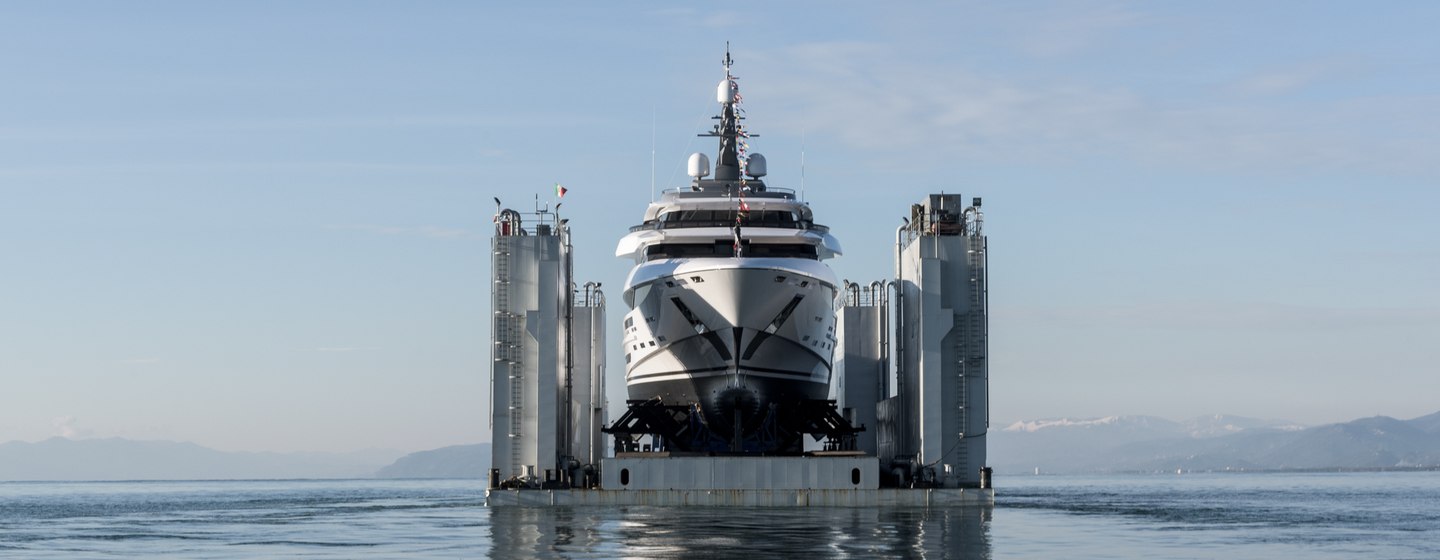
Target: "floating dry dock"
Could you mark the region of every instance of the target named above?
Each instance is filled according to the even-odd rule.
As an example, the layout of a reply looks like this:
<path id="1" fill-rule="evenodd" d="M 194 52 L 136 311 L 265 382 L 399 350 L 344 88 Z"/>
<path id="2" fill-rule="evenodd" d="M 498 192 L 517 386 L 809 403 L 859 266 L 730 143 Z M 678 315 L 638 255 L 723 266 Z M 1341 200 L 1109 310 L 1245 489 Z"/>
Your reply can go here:
<path id="1" fill-rule="evenodd" d="M 625 413 L 608 426 L 605 420 L 605 299 L 598 282 L 584 283 L 583 294 L 573 277 L 569 222 L 538 206 L 532 222 L 497 202 L 493 259 L 492 464 L 488 505 L 582 505 L 879 506 L 987 505 L 993 501 L 985 455 L 988 426 L 988 276 L 980 198 L 966 206 L 959 194 L 935 194 L 914 205 L 895 233 L 895 279 L 860 284 L 840 280 L 824 260 L 842 255 L 840 242 L 793 190 L 768 185 L 766 158 L 747 151 L 750 132 L 727 48 L 724 79 L 717 85 L 718 123 L 705 136 L 719 139 L 714 174 L 706 154 L 694 153 L 687 163 L 690 185 L 664 191 L 617 245 L 615 255 L 636 260 L 621 292 L 629 310 L 621 324 L 628 399 Z M 612 437 L 614 458 L 605 458 L 604 434 Z"/>
<path id="2" fill-rule="evenodd" d="M 988 326 L 987 249 L 979 198 L 967 206 L 957 194 L 938 194 L 912 206 L 895 239 L 895 279 L 862 284 L 845 281 L 838 304 L 832 400 L 800 403 L 818 412 L 792 417 L 824 450 L 784 454 L 745 453 L 737 437 L 728 450 L 674 452 L 681 437 L 693 446 L 706 433 L 704 413 L 694 406 L 632 401 L 626 415 L 605 427 L 605 298 L 597 283 L 576 284 L 572 276 L 569 222 L 543 210 L 527 218 L 512 210 L 498 210 L 493 248 L 491 422 L 494 453 L 487 494 L 488 506 L 664 505 L 669 506 L 990 506 L 995 495 L 985 466 L 988 424 Z"/>

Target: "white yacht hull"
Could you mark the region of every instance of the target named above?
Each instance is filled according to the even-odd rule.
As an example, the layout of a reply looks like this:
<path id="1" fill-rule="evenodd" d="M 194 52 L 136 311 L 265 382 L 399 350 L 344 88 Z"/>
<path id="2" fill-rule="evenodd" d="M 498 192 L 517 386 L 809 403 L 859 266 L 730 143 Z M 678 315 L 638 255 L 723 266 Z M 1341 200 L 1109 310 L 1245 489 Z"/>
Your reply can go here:
<path id="1" fill-rule="evenodd" d="M 629 398 L 646 400 L 658 397 L 667 404 L 700 404 L 712 431 L 727 438 L 737 425 L 746 434 L 758 428 L 773 404 L 786 404 L 805 399 L 825 399 L 828 393 L 835 340 L 835 315 L 836 279 L 828 267 L 814 260 L 753 258 L 662 259 L 641 264 L 633 271 L 625 293 L 633 308 L 626 318 L 624 333 Z"/>

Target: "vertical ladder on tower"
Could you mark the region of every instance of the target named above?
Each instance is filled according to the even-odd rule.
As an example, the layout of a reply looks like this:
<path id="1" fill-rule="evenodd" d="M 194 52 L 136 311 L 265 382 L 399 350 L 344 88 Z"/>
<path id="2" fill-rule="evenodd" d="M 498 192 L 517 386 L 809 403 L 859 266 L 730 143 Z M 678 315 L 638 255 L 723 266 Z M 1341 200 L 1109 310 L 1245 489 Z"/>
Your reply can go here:
<path id="1" fill-rule="evenodd" d="M 494 297 L 492 309 L 494 319 L 492 331 L 494 342 L 493 356 L 497 366 L 503 364 L 509 390 L 507 435 L 509 442 L 512 472 L 517 471 L 522 462 L 519 456 L 522 450 L 522 432 L 524 401 L 524 379 L 522 362 L 521 317 L 511 310 L 511 253 L 513 240 L 506 237 L 497 236 L 494 241 L 493 268 L 494 284 L 493 289 Z"/>
<path id="2" fill-rule="evenodd" d="M 971 334 L 966 319 L 970 313 L 969 309 L 964 313 L 956 313 L 955 323 L 961 326 L 959 336 L 955 337 L 954 348 L 954 355 L 957 361 L 956 368 L 958 385 L 956 393 L 958 404 L 957 408 L 959 416 L 957 440 L 952 446 L 954 450 L 952 456 L 946 462 L 962 468 L 968 464 L 968 447 L 963 440 L 969 433 L 969 382 L 967 356 L 967 351 Z"/>
<path id="3" fill-rule="evenodd" d="M 966 321 L 967 343 L 965 358 L 970 376 L 977 377 L 983 376 L 986 357 L 987 336 L 986 281 L 985 269 L 984 238 L 977 236 L 968 236 L 966 240 L 967 244 L 967 267 L 970 274 L 970 290 Z"/>
<path id="4" fill-rule="evenodd" d="M 985 271 L 984 237 L 968 234 L 965 238 L 968 288 L 966 307 L 962 317 L 957 317 L 961 326 L 961 335 L 957 340 L 955 349 L 958 362 L 961 383 L 958 393 L 962 417 L 960 424 L 961 433 L 966 437 L 985 432 L 985 427 L 972 425 L 970 416 L 971 404 L 969 399 L 973 398 L 972 383 L 983 383 L 986 354 L 987 321 Z M 967 465 L 969 445 L 959 444 L 955 463 L 963 467 Z M 968 476 L 975 473 L 963 473 Z"/>

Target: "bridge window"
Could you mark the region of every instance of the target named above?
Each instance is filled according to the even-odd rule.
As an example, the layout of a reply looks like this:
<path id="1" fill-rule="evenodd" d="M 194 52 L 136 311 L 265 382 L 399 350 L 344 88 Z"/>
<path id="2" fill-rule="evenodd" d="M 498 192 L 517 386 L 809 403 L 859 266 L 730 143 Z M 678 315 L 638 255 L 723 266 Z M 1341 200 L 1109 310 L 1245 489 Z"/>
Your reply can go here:
<path id="1" fill-rule="evenodd" d="M 771 227 L 793 229 L 801 227 L 794 212 L 786 210 L 749 211 L 743 216 L 736 210 L 685 210 L 668 212 L 661 216 L 659 228 L 723 227 L 735 226 L 738 217 L 742 227 Z"/>
<path id="2" fill-rule="evenodd" d="M 709 243 L 665 243 L 653 245 L 646 248 L 646 260 L 685 258 L 728 258 L 734 256 L 733 240 L 727 238 Z M 803 244 L 766 244 L 760 243 L 752 244 L 748 239 L 742 241 L 743 253 L 745 257 L 778 258 L 801 258 L 814 260 L 818 259 L 818 252 L 815 246 Z M 672 281 L 667 281 L 667 286 L 674 287 Z"/>

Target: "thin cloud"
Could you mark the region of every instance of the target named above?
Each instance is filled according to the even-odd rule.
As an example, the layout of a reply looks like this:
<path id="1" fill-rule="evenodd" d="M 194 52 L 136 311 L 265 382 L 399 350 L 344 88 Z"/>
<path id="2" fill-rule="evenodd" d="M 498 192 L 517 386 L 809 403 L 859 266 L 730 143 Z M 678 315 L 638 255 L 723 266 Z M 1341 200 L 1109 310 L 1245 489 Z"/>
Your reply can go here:
<path id="1" fill-rule="evenodd" d="M 384 235 L 416 236 L 435 239 L 450 239 L 467 237 L 473 235 L 467 230 L 463 229 L 429 225 L 423 226 L 388 226 L 361 224 L 359 225 L 327 225 L 325 229 L 360 231 Z"/>
<path id="2" fill-rule="evenodd" d="M 1039 10 L 1023 14 L 1029 21 L 1028 25 L 1020 26 L 1023 31 L 1012 39 L 1014 46 L 1023 52 L 1038 57 L 1061 57 L 1078 53 L 1102 42 L 1118 31 L 1143 24 L 1147 18 L 1144 14 L 1119 5 L 1074 4 L 1060 10 Z"/>
<path id="3" fill-rule="evenodd" d="M 1276 68 L 1246 76 L 1229 85 L 1228 89 L 1237 95 L 1254 96 L 1267 96 L 1293 93 L 1327 80 L 1342 78 L 1354 72 L 1358 65 L 1350 60 L 1320 60 L 1280 68 Z"/>
<path id="4" fill-rule="evenodd" d="M 1351 330 L 1359 328 L 1440 328 L 1440 308 L 1338 308 L 1260 303 L 1216 302 L 1212 303 L 1175 303 L 1120 306 L 1011 307 L 996 315 L 1008 321 L 1046 323 L 1077 326 L 1184 330 L 1249 331 L 1282 331 L 1286 332 Z"/>
<path id="5" fill-rule="evenodd" d="M 840 118 L 801 123 L 792 118 L 781 123 L 797 131 L 804 125 L 877 156 L 942 153 L 967 158 L 990 159 L 1012 157 L 1027 159 L 1088 150 L 1098 142 L 1122 140 L 1116 122 L 1137 111 L 1143 102 L 1134 94 L 1120 89 L 1102 90 L 1060 85 L 1040 87 L 1010 83 L 960 67 L 936 68 L 902 61 L 912 57 L 885 45 L 848 42 L 806 45 L 790 51 L 774 67 L 790 69 L 754 82 L 758 89 L 772 90 L 755 94 L 758 100 L 774 94 L 780 102 L 803 106 L 809 115 L 844 115 Z"/>
<path id="6" fill-rule="evenodd" d="M 312 350 L 317 352 L 328 353 L 343 353 L 363 351 L 375 350 L 379 347 L 366 347 L 344 346 L 334 346 L 332 347 L 317 347 Z"/>
<path id="7" fill-rule="evenodd" d="M 1314 82 L 1322 74 L 1317 71 L 1297 71 L 1293 70 L 1260 74 L 1248 77 L 1231 86 L 1236 92 L 1245 95 L 1274 95 L 1288 93 L 1298 90 Z"/>
<path id="8" fill-rule="evenodd" d="M 163 359 L 156 357 L 142 357 L 140 358 L 133 358 L 117 360 L 116 363 L 121 364 L 135 365 L 140 364 L 151 364 L 160 363 Z"/>
<path id="9" fill-rule="evenodd" d="M 581 125 L 612 125 L 608 117 L 577 113 L 560 113 L 552 110 L 544 112 L 509 112 L 489 114 L 474 114 L 363 116 L 343 115 L 315 117 L 283 116 L 242 119 L 223 119 L 151 120 L 139 121 L 119 120 L 78 123 L 58 123 L 35 126 L 0 126 L 0 141 L 14 141 L 30 143 L 57 143 L 81 141 L 99 141 L 120 142 L 166 140 L 206 140 L 229 135 L 253 133 L 268 134 L 281 132 L 298 133 L 309 131 L 379 131 L 409 129 L 474 129 L 547 128 L 566 129 Z"/>
<path id="10" fill-rule="evenodd" d="M 55 435 L 69 439 L 83 438 L 93 435 L 93 431 L 76 426 L 78 422 L 75 416 L 69 415 L 53 418 L 52 425 L 55 430 Z"/>
<path id="11" fill-rule="evenodd" d="M 770 121 L 796 135 L 803 129 L 829 137 L 866 153 L 868 162 L 880 168 L 913 168 L 916 161 L 955 160 L 1010 162 L 1081 161 L 1098 156 L 1209 169 L 1313 170 L 1358 169 L 1372 172 L 1427 175 L 1440 172 L 1429 147 L 1440 144 L 1440 95 L 1382 96 L 1311 100 L 1302 104 L 1276 102 L 1264 97 L 1223 97 L 1224 85 L 1211 96 L 1197 99 L 1156 99 L 1120 86 L 1055 82 L 1021 83 L 957 64 L 942 68 L 904 61 L 914 58 L 896 47 L 875 43 L 841 42 L 802 45 L 765 59 L 751 74 L 765 74 L 749 82 L 756 89 L 752 99 L 766 99 Z M 1311 73 L 1252 87 L 1274 91 L 1299 86 L 1333 69 L 1316 67 Z M 829 119 L 801 119 L 800 115 L 844 115 Z"/>
<path id="12" fill-rule="evenodd" d="M 698 12 L 695 8 L 680 6 L 672 6 L 651 10 L 644 12 L 651 16 L 667 18 L 689 18 L 694 16 Z"/>
<path id="13" fill-rule="evenodd" d="M 293 173 L 390 173 L 416 175 L 420 174 L 462 176 L 471 176 L 484 170 L 482 166 L 470 164 L 400 164 L 344 161 L 272 162 L 259 161 L 247 162 L 215 161 L 203 162 L 155 162 L 101 163 L 94 164 L 79 162 L 62 165 L 11 166 L 0 167 L 0 176 L 11 177 L 90 177 L 96 173 L 119 174 L 196 173 L 212 174 L 217 173 L 251 173 L 262 172 L 268 175 L 278 172 Z"/>
<path id="14" fill-rule="evenodd" d="M 705 15 L 702 20 L 702 25 L 713 28 L 728 28 L 740 26 L 747 22 L 747 18 L 742 13 L 727 11 L 716 12 Z"/>

